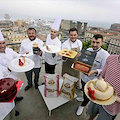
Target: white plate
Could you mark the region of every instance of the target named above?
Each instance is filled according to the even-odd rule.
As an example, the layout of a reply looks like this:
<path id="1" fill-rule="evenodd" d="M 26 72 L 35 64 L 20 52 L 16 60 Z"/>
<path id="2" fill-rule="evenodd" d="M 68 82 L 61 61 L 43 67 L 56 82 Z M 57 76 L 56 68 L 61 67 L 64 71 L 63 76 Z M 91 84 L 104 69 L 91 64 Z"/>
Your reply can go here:
<path id="1" fill-rule="evenodd" d="M 60 47 L 53 45 L 47 45 L 50 49 L 52 51 L 48 51 L 46 48 L 46 46 L 43 47 L 43 49 L 45 52 L 52 53 L 57 53 L 61 50 Z"/>
<path id="2" fill-rule="evenodd" d="M 33 55 L 33 53 L 31 52 L 27 52 L 23 54 L 20 56 L 28 57 Z M 27 53 L 28 53 L 28 54 L 27 55 Z"/>
<path id="3" fill-rule="evenodd" d="M 19 66 L 19 59 L 21 59 L 21 56 L 20 58 L 16 58 L 11 61 L 8 65 L 9 69 L 16 72 L 25 72 L 31 70 L 33 67 L 34 69 L 34 63 L 31 59 L 27 58 L 25 58 L 25 64 L 23 66 Z"/>

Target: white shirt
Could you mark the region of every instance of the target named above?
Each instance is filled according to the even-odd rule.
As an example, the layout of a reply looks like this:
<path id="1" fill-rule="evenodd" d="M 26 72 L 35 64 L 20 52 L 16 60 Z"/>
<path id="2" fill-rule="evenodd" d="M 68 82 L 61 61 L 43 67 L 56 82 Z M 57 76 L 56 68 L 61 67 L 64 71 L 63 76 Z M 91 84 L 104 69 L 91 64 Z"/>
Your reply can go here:
<path id="1" fill-rule="evenodd" d="M 79 40 L 77 38 L 75 42 L 73 42 L 69 39 L 65 41 L 62 45 L 62 49 L 66 49 L 71 50 L 71 48 L 75 48 L 79 47 L 81 51 L 82 49 L 82 42 Z M 66 62 L 68 60 L 66 59 L 67 60 L 62 60 L 62 62 Z"/>
<path id="2" fill-rule="evenodd" d="M 82 73 L 82 77 L 81 75 L 82 80 L 86 83 L 91 80 L 95 78 L 99 78 L 98 77 L 104 66 L 107 58 L 110 54 L 108 52 L 101 48 L 99 48 L 95 59 L 92 67 L 91 70 L 97 70 L 98 72 L 98 74 L 94 74 L 89 77 L 86 75 Z M 91 51 L 95 51 L 91 48 L 86 49 L 88 50 Z"/>
<path id="3" fill-rule="evenodd" d="M 8 67 L 8 63 L 12 60 L 18 57 L 20 55 L 14 51 L 10 48 L 7 48 L 6 46 L 5 53 L 1 53 L 0 51 L 0 64 L 3 66 Z"/>
<path id="4" fill-rule="evenodd" d="M 75 42 L 73 42 L 69 39 L 65 41 L 62 45 L 62 49 L 66 49 L 71 50 L 71 48 L 75 48 L 79 47 L 81 51 L 82 49 L 82 42 L 81 41 L 77 39 Z"/>
<path id="5" fill-rule="evenodd" d="M 58 38 L 57 36 L 55 39 L 51 39 L 51 35 L 49 34 L 48 34 L 46 42 L 46 45 L 54 45 L 59 47 L 60 49 L 61 47 L 61 42 Z M 55 57 L 52 57 L 52 53 L 47 53 L 46 51 L 45 56 L 45 60 L 48 64 L 53 65 L 55 65 L 57 62 L 57 57 L 58 59 L 57 52 Z"/>
<path id="6" fill-rule="evenodd" d="M 19 55 L 19 54 L 14 51 L 10 48 L 7 48 L 6 46 L 5 53 L 1 53 L 0 51 L 0 65 L 4 66 L 8 68 L 8 63 L 14 59 L 20 56 Z M 12 71 L 13 74 L 17 76 L 17 73 Z"/>
<path id="7" fill-rule="evenodd" d="M 11 103 L 0 103 L 0 120 L 3 120 L 11 111 L 14 107 L 15 105 L 14 101 Z M 12 76 L 11 72 L 8 71 L 7 67 L 3 66 L 0 65 L 0 79 L 7 77 L 10 77 L 14 79 L 15 78 L 17 77 L 13 75 Z"/>
<path id="8" fill-rule="evenodd" d="M 33 53 L 33 44 L 36 43 L 38 44 L 38 46 L 43 53 L 42 56 L 44 55 L 43 48 L 43 44 L 44 44 L 42 40 L 36 38 L 34 41 L 32 41 L 28 38 L 29 39 L 25 39 L 21 42 L 20 53 L 21 54 L 28 52 Z M 39 55 L 34 54 L 28 58 L 30 58 L 30 59 L 34 61 L 35 65 L 34 68 L 40 68 L 42 65 L 42 57 Z"/>

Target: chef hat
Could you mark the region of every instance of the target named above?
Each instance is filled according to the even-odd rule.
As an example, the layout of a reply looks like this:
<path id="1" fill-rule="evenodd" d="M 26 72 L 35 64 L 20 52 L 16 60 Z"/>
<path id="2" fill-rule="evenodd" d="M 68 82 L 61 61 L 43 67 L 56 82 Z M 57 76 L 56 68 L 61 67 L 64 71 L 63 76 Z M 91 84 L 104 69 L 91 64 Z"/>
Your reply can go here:
<path id="1" fill-rule="evenodd" d="M 57 30 L 55 31 L 59 31 L 60 23 L 61 25 L 61 19 L 62 21 L 61 17 L 57 17 L 54 22 L 51 28 L 52 29 Z"/>
<path id="2" fill-rule="evenodd" d="M 4 41 L 4 40 L 3 36 L 0 29 L 0 41 Z"/>

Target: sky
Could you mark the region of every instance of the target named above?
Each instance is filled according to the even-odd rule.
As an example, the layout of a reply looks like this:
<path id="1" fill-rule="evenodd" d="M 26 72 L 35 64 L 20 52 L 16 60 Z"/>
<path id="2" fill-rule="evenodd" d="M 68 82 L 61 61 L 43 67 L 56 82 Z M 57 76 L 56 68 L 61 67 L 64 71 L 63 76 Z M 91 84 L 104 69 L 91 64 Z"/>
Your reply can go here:
<path id="1" fill-rule="evenodd" d="M 8 13 L 9 15 L 10 13 L 11 18 L 22 19 L 22 18 L 25 19 L 29 17 L 37 18 L 42 19 L 54 19 L 58 16 L 60 16 L 64 19 L 79 20 L 83 22 L 92 21 L 102 21 L 112 23 L 120 23 L 120 13 L 119 15 L 120 7 L 120 0 L 0 0 L 0 18 L 4 18 L 4 14 Z"/>

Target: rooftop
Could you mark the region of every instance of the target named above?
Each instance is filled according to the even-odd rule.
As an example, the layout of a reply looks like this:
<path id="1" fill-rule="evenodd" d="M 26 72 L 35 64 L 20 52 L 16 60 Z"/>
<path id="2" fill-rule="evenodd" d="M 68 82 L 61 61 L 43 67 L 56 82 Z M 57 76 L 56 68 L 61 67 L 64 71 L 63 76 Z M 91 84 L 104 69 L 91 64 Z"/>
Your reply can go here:
<path id="1" fill-rule="evenodd" d="M 18 77 L 24 82 L 22 89 L 19 91 L 18 96 L 23 96 L 24 98 L 23 100 L 17 103 L 16 108 L 20 113 L 20 115 L 16 117 L 17 119 L 18 120 L 87 120 L 89 116 L 88 117 L 87 109 L 87 105 L 86 108 L 85 107 L 84 111 L 81 116 L 77 116 L 76 113 L 76 111 L 81 102 L 80 103 L 76 101 L 76 99 L 72 100 L 74 101 L 68 101 L 70 102 L 66 103 L 59 107 L 53 110 L 52 111 L 52 115 L 50 116 L 48 116 L 48 110 L 44 101 L 38 89 L 37 91 L 33 85 L 29 90 L 25 91 L 24 92 L 24 88 L 27 84 L 27 80 L 26 77 L 24 73 L 18 73 Z M 39 85 L 41 85 L 44 80 L 45 68 L 43 63 L 43 65 L 41 69 L 39 81 Z M 56 67 L 56 73 L 57 73 L 61 75 L 61 61 L 59 61 Z M 78 96 L 82 96 L 82 92 L 81 92 L 77 90 L 75 92 Z M 119 114 L 115 120 L 119 120 L 120 119 L 120 115 Z"/>

